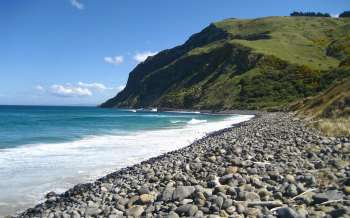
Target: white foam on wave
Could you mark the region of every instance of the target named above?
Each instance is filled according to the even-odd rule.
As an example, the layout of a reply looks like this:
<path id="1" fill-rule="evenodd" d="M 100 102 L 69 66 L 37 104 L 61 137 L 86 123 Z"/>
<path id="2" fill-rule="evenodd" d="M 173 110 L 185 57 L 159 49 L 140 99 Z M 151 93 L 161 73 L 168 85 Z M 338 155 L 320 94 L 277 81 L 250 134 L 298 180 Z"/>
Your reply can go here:
<path id="1" fill-rule="evenodd" d="M 199 120 L 194 118 L 192 119 L 186 123 L 190 124 L 196 124 L 205 123 L 208 121 L 206 120 Z"/>
<path id="2" fill-rule="evenodd" d="M 170 111 L 172 110 L 166 112 L 178 113 L 182 114 L 180 113 L 187 114 L 201 114 L 201 112 L 199 111 Z"/>
<path id="3" fill-rule="evenodd" d="M 177 123 L 182 123 L 186 121 L 178 120 L 171 120 L 170 123 L 176 124 Z"/>
<path id="4" fill-rule="evenodd" d="M 16 205 L 10 210 L 21 209 L 34 205 L 37 202 L 43 199 L 44 194 L 50 191 L 62 192 L 76 184 L 92 181 L 108 173 L 116 170 L 139 162 L 166 152 L 178 149 L 187 145 L 213 131 L 229 127 L 233 124 L 249 120 L 254 116 L 243 115 L 241 116 L 233 116 L 224 120 L 215 122 L 209 122 L 193 119 L 189 121 L 190 125 L 187 125 L 182 128 L 178 128 L 136 132 L 131 134 L 123 135 L 115 135 L 93 136 L 79 140 L 65 143 L 28 145 L 16 148 L 6 149 L 2 149 L 0 153 L 0 213 L 10 209 L 1 205 L 11 204 Z M 15 211 L 6 211 L 12 213 Z"/>

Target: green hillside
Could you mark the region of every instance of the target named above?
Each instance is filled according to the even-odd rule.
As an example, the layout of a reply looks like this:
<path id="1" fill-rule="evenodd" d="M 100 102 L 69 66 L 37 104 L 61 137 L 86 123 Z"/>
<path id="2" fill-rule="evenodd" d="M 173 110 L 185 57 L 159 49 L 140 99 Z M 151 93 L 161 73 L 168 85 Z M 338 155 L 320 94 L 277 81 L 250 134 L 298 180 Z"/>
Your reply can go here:
<path id="1" fill-rule="evenodd" d="M 308 117 L 309 118 L 341 118 L 350 116 L 350 78 L 338 82 L 318 95 L 307 98 L 300 101 L 291 106 L 292 110 L 296 111 L 299 115 Z"/>
<path id="2" fill-rule="evenodd" d="M 350 18 L 341 19 L 318 17 L 267 17 L 263 18 L 245 20 L 229 19 L 211 24 L 201 32 L 193 35 L 183 45 L 163 51 L 141 63 L 130 73 L 126 88 L 115 97 L 102 104 L 101 107 L 157 107 L 223 110 L 228 109 L 258 109 L 281 108 L 296 100 L 314 95 L 327 88 L 336 80 L 349 76 L 350 72 L 347 67 L 350 63 Z"/>

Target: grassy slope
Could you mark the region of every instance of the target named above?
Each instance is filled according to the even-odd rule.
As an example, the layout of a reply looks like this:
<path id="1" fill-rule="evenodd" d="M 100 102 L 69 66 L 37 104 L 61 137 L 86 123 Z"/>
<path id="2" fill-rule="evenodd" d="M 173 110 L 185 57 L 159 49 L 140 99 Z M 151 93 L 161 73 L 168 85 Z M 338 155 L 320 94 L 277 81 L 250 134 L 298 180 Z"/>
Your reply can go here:
<path id="1" fill-rule="evenodd" d="M 254 52 L 273 55 L 294 64 L 305 65 L 317 69 L 327 69 L 338 66 L 339 60 L 326 55 L 325 49 L 330 42 L 335 38 L 339 38 L 347 32 L 349 35 L 349 29 L 343 28 L 338 28 L 346 24 L 349 24 L 348 20 L 342 19 L 343 20 L 329 18 L 307 17 L 268 17 L 268 18 L 252 20 L 228 20 L 217 23 L 218 26 L 228 31 L 233 35 L 249 35 L 263 33 L 267 33 L 272 39 L 251 41 L 247 40 L 232 40 L 234 41 L 254 49 Z"/>
<path id="2" fill-rule="evenodd" d="M 291 105 L 291 110 L 297 111 L 297 115 L 312 121 L 313 126 L 317 128 L 327 135 L 332 136 L 350 136 L 350 78 L 347 78 L 334 84 L 323 92 L 318 95 L 307 98 L 297 102 Z"/>
<path id="3" fill-rule="evenodd" d="M 298 114 L 312 118 L 337 118 L 346 117 L 350 116 L 350 78 L 348 78 L 336 83 L 326 90 L 318 95 L 307 98 L 299 102 L 292 106 L 294 110 L 298 111 Z"/>
<path id="4" fill-rule="evenodd" d="M 181 108 L 214 109 L 248 108 L 253 109 L 280 107 L 298 99 L 317 94 L 321 90 L 328 87 L 332 81 L 327 81 L 329 72 L 333 72 L 341 63 L 348 64 L 350 49 L 349 39 L 350 31 L 350 19 L 343 19 L 308 17 L 269 17 L 251 20 L 242 20 L 230 19 L 215 23 L 192 37 L 183 45 L 160 53 L 136 67 L 131 73 L 125 90 L 101 106 L 108 107 L 140 107 L 155 106 Z M 349 73 L 340 75 L 346 77 Z"/>

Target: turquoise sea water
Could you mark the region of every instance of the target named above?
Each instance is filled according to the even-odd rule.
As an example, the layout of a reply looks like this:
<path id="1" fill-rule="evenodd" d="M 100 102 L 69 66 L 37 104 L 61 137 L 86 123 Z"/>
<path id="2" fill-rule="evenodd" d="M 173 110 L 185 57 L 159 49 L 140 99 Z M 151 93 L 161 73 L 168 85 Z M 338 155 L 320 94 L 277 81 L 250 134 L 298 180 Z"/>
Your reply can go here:
<path id="1" fill-rule="evenodd" d="M 0 148 L 10 148 L 27 144 L 46 143 L 54 143 L 78 140 L 90 135 L 122 134 L 126 134 L 131 132 L 165 128 L 180 127 L 185 125 L 193 119 L 204 120 L 208 122 L 215 121 L 225 118 L 225 116 L 217 116 L 192 113 L 176 113 L 168 112 L 158 113 L 142 111 L 134 112 L 130 110 L 104 109 L 93 107 L 51 107 L 45 106 L 0 106 Z"/>
<path id="2" fill-rule="evenodd" d="M 131 165 L 160 154 L 183 147 L 213 131 L 228 127 L 234 123 L 250 119 L 252 116 L 230 115 L 214 115 L 189 112 L 152 112 L 129 110 L 105 109 L 90 107 L 58 107 L 36 106 L 0 106 L 0 216 L 7 215 L 34 205 L 43 198 L 44 194 L 50 191 L 62 192 L 76 184 L 88 182 L 115 170 Z"/>

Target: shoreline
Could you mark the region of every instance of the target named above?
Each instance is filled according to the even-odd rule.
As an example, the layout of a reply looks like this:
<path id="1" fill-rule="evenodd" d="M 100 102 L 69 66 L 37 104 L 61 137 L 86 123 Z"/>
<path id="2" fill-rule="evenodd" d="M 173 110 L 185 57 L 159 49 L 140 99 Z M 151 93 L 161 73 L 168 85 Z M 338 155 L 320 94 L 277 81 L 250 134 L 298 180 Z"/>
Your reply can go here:
<path id="1" fill-rule="evenodd" d="M 311 173 L 306 180 L 298 176 L 305 168 L 299 164 L 311 165 L 310 158 L 301 157 L 304 149 L 297 140 L 315 142 L 328 147 L 336 143 L 345 144 L 343 148 L 348 149 L 350 143 L 348 139 L 330 138 L 322 137 L 306 128 L 298 119 L 294 119 L 290 114 L 278 113 L 261 113 L 248 121 L 242 122 L 227 128 L 213 132 L 183 148 L 154 157 L 135 165 L 121 169 L 105 176 L 91 183 L 77 185 L 62 194 L 48 193 L 47 201 L 23 212 L 18 217 L 31 217 L 42 216 L 67 215 L 73 217 L 89 216 L 122 217 L 127 215 L 137 217 L 141 215 L 151 217 L 157 215 L 170 217 L 189 216 L 232 216 L 253 215 L 310 214 L 321 215 L 322 211 L 315 210 L 317 205 L 313 206 L 315 199 L 313 195 L 300 204 L 303 208 L 294 208 L 289 200 L 299 195 L 303 192 L 318 185 L 316 176 Z M 350 198 L 346 191 L 346 185 L 330 184 L 337 187 L 335 195 L 345 200 Z M 345 172 L 337 177 L 345 177 L 350 174 L 347 164 L 342 168 Z M 348 160 L 348 156 L 341 156 L 340 152 L 332 148 L 335 153 L 339 153 L 340 161 Z M 348 210 L 347 204 L 337 202 L 337 208 L 342 207 Z M 293 164 L 283 171 L 280 165 L 286 167 L 284 162 Z M 271 137 L 271 144 L 260 136 Z M 278 152 L 282 152 L 283 156 L 273 158 Z M 326 194 L 322 192 L 315 194 L 324 195 L 323 199 L 328 199 Z M 283 153 L 282 145 L 287 147 L 288 152 Z M 307 139 L 299 135 L 305 132 Z M 284 157 L 293 156 L 291 160 Z M 287 183 L 287 188 L 281 185 Z M 328 191 L 324 186 L 322 191 Z M 258 204 L 252 206 L 252 201 Z M 293 149 L 300 151 L 293 153 Z M 253 145 L 257 141 L 259 145 Z M 267 174 L 269 178 L 264 178 Z"/>
<path id="2" fill-rule="evenodd" d="M 32 191 L 25 187 L 19 187 L 13 186 L 9 192 L 0 197 L 0 202 L 4 202 L 0 207 L 1 213 L 0 217 L 11 214 L 17 214 L 27 208 L 32 207 L 45 200 L 44 196 L 50 191 L 61 193 L 73 187 L 77 184 L 94 182 L 95 180 L 119 169 L 139 163 L 152 157 L 190 145 L 193 141 L 197 140 L 214 131 L 225 128 L 240 120 L 250 119 L 246 116 L 228 116 L 213 118 L 204 114 L 202 118 L 196 115 L 197 119 L 190 122 L 185 121 L 182 127 L 165 128 L 136 132 L 129 135 L 111 136 L 106 135 L 74 141 L 74 143 L 69 142 L 59 143 L 53 147 L 51 146 L 50 152 L 45 152 L 48 157 L 52 155 L 69 154 L 71 159 L 78 154 L 78 149 L 84 149 L 79 152 L 83 157 L 80 163 L 85 163 L 85 160 L 97 160 L 86 164 L 96 165 L 93 167 L 75 166 L 70 167 L 67 173 L 63 170 L 58 171 L 61 173 L 50 173 L 43 168 L 43 172 L 37 175 L 48 175 L 47 179 L 40 179 L 36 180 L 29 186 Z M 30 152 L 34 149 L 38 151 L 42 150 L 46 151 L 47 144 L 34 145 L 39 147 L 21 147 L 11 150 L 13 157 L 17 153 Z M 95 153 L 96 156 L 106 160 L 105 164 L 96 159 L 92 159 L 86 148 L 93 149 L 95 147 L 100 150 L 101 154 Z M 64 160 L 56 166 L 69 167 Z M 26 173 L 17 175 L 18 181 L 22 178 L 26 178 Z M 109 149 L 109 154 L 101 156 L 106 149 Z M 56 176 L 62 175 L 62 179 L 57 179 L 51 180 Z M 33 164 L 38 162 L 40 167 L 41 162 L 34 160 Z M 2 184 L 8 184 L 5 179 Z M 71 163 L 78 163 L 73 159 Z M 187 117 L 192 117 L 192 115 L 184 115 Z M 13 182 L 14 179 L 7 179 Z M 131 147 L 127 151 L 126 147 Z M 171 120 L 177 120 L 176 117 Z M 47 162 L 52 163 L 49 159 Z M 40 153 L 44 158 L 44 154 Z M 146 142 L 148 138 L 150 141 Z"/>

